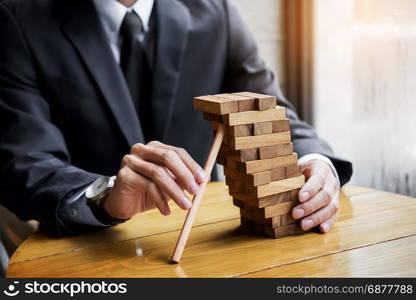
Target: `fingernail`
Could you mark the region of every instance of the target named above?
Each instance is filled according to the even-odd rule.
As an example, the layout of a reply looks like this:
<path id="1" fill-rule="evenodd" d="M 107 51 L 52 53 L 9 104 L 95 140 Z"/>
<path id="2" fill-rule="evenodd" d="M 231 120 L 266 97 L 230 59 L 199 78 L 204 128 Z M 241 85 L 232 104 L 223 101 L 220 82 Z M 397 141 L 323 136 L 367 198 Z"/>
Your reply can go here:
<path id="1" fill-rule="evenodd" d="M 168 208 L 166 206 L 162 206 L 160 209 L 162 215 L 166 216 L 168 213 Z"/>
<path id="2" fill-rule="evenodd" d="M 293 213 L 294 218 L 298 219 L 304 216 L 305 214 L 305 213 L 304 209 L 298 208 L 299 209 L 295 209 Z"/>
<path id="3" fill-rule="evenodd" d="M 328 232 L 330 228 L 329 229 L 329 224 L 326 224 L 326 223 L 322 225 L 322 229 L 324 233 Z"/>
<path id="4" fill-rule="evenodd" d="M 305 231 L 306 230 L 310 229 L 313 225 L 313 221 L 309 219 L 307 219 L 303 221 L 302 223 L 302 227 Z"/>
<path id="5" fill-rule="evenodd" d="M 192 182 L 188 188 L 188 191 L 193 195 L 194 195 L 198 192 L 199 188 L 199 187 L 196 182 Z"/>
<path id="6" fill-rule="evenodd" d="M 309 199 L 310 195 L 310 193 L 308 192 L 302 192 L 300 195 L 300 199 L 298 199 L 302 202 L 303 202 Z"/>
<path id="7" fill-rule="evenodd" d="M 166 207 L 162 210 L 164 210 L 164 215 L 166 216 L 170 214 L 170 209 L 167 207 Z"/>
<path id="8" fill-rule="evenodd" d="M 192 202 L 188 199 L 190 198 L 184 197 L 183 196 L 182 202 L 183 208 L 186 209 L 190 209 L 192 206 Z"/>
<path id="9" fill-rule="evenodd" d="M 206 175 L 205 177 L 205 172 L 201 170 L 198 170 L 196 173 L 196 178 L 199 183 L 201 183 L 205 181 Z"/>

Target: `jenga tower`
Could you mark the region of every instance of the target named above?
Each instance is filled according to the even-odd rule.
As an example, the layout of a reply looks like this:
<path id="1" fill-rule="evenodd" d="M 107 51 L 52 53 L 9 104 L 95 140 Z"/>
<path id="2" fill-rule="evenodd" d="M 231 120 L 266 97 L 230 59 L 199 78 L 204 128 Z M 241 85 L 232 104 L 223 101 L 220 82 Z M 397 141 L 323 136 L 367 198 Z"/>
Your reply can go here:
<path id="1" fill-rule="evenodd" d="M 291 217 L 291 210 L 298 202 L 298 193 L 305 181 L 297 164 L 297 154 L 293 152 L 289 124 L 285 114 L 285 108 L 276 106 L 276 97 L 246 92 L 214 95 L 197 97 L 193 100 L 194 108 L 204 112 L 204 118 L 212 122 L 213 129 L 217 128 L 219 122 L 223 123 L 226 129 L 226 134 L 217 159 L 218 163 L 224 166 L 224 172 L 229 189 L 229 193 L 233 198 L 233 203 L 240 208 L 242 228 L 260 233 L 275 238 L 291 235 L 301 232 L 299 222 Z"/>

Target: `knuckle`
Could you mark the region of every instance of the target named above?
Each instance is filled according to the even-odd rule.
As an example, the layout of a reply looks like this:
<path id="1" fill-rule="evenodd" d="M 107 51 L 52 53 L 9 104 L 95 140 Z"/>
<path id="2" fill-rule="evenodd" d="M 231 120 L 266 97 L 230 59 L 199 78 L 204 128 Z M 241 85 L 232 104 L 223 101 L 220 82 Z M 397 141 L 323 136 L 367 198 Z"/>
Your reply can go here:
<path id="1" fill-rule="evenodd" d="M 122 158 L 122 162 L 121 160 L 123 166 L 127 164 L 127 166 L 130 162 L 130 156 L 126 154 L 126 156 L 125 154 Z"/>
<path id="2" fill-rule="evenodd" d="M 164 150 L 162 154 L 162 158 L 165 163 L 168 163 L 174 160 L 176 153 L 172 150 Z"/>
<path id="3" fill-rule="evenodd" d="M 181 155 L 183 155 L 181 156 L 187 155 L 187 151 L 183 148 L 179 147 L 181 148 L 176 148 L 176 152 Z"/>
<path id="4" fill-rule="evenodd" d="M 149 142 L 146 144 L 149 146 L 160 146 L 162 143 L 158 141 L 154 140 Z"/>
<path id="5" fill-rule="evenodd" d="M 121 182 L 125 182 L 130 176 L 130 173 L 128 168 L 126 167 L 122 167 L 119 171 L 117 175 L 117 180 Z"/>
<path id="6" fill-rule="evenodd" d="M 163 168 L 159 167 L 154 167 L 151 171 L 152 178 L 157 181 L 159 181 L 163 180 L 163 179 L 165 175 L 165 170 L 164 172 Z"/>
<path id="7" fill-rule="evenodd" d="M 316 175 L 320 182 L 323 183 L 325 182 L 325 178 L 326 178 L 324 174 L 322 173 L 324 172 L 317 172 Z"/>
<path id="8" fill-rule="evenodd" d="M 311 204 L 306 203 L 301 206 L 301 207 L 305 212 L 306 215 L 309 215 L 313 210 L 313 208 Z"/>
<path id="9" fill-rule="evenodd" d="M 336 201 L 335 203 L 334 201 L 330 207 L 331 212 L 332 214 L 336 214 L 340 209 L 340 204 Z"/>
<path id="10" fill-rule="evenodd" d="M 143 148 L 144 145 L 141 143 L 138 143 L 134 144 L 131 148 L 130 154 L 131 153 L 136 153 L 140 152 Z"/>
<path id="11" fill-rule="evenodd" d="M 327 205 L 332 199 L 332 194 L 330 190 L 326 188 L 325 187 L 322 191 L 323 197 L 323 199 Z"/>
<path id="12" fill-rule="evenodd" d="M 320 214 L 316 214 L 312 219 L 313 219 L 314 225 L 316 225 L 320 224 L 324 221 L 321 215 Z"/>

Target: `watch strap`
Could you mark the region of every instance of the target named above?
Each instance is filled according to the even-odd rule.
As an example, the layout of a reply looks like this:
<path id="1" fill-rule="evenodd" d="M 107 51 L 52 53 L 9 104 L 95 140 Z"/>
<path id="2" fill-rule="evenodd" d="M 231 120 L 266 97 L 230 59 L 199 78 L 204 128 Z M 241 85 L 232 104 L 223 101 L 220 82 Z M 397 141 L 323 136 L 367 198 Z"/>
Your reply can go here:
<path id="1" fill-rule="evenodd" d="M 90 207 L 91 211 L 97 220 L 102 223 L 107 225 L 111 225 L 111 226 L 123 223 L 130 219 L 120 219 L 112 217 L 104 208 L 100 203 L 96 201 L 92 201 L 88 199 L 87 200 L 87 205 Z"/>

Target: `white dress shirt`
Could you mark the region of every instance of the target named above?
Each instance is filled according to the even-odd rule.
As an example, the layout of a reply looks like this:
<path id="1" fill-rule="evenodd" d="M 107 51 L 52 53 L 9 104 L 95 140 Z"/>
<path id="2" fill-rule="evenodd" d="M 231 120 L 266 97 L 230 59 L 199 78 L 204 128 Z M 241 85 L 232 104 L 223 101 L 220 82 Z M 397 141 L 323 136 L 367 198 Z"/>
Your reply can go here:
<path id="1" fill-rule="evenodd" d="M 115 0 L 93 0 L 100 20 L 104 29 L 108 42 L 115 59 L 119 64 L 120 60 L 120 54 L 121 42 L 119 32 L 122 23 L 126 13 L 134 10 L 140 18 L 142 22 L 145 34 L 149 29 L 149 22 L 154 4 L 154 0 L 137 0 L 131 7 L 127 7 Z M 299 165 L 303 164 L 314 159 L 322 160 L 328 164 L 332 170 L 338 182 L 338 186 L 340 183 L 339 178 L 336 170 L 331 161 L 326 157 L 318 153 L 306 154 L 297 161 Z"/>
<path id="2" fill-rule="evenodd" d="M 127 12 L 134 11 L 140 18 L 142 22 L 145 34 L 149 29 L 149 22 L 154 4 L 154 0 L 137 0 L 131 7 L 127 7 L 115 0 L 93 0 L 101 23 L 107 38 L 110 47 L 115 59 L 119 64 L 120 60 L 120 54 L 121 42 L 119 33 L 124 18 Z M 143 40 L 144 36 L 139 37 Z"/>

